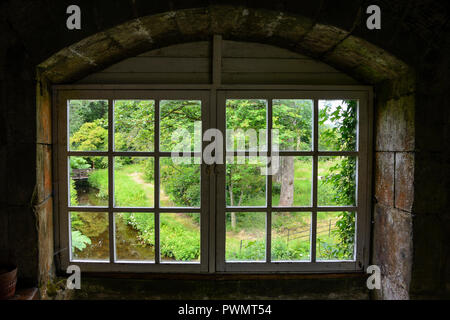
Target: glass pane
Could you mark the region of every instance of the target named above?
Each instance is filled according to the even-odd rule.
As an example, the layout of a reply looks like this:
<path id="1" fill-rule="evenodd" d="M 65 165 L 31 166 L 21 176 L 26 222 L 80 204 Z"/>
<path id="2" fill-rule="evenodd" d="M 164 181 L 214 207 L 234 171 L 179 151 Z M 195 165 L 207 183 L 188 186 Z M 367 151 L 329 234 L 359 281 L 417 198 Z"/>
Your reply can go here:
<path id="1" fill-rule="evenodd" d="M 162 262 L 200 262 L 200 213 L 160 213 L 160 254 Z"/>
<path id="2" fill-rule="evenodd" d="M 142 157 L 116 157 L 114 164 L 114 181 L 115 203 L 116 207 L 154 207 L 154 158 Z"/>
<path id="3" fill-rule="evenodd" d="M 354 260 L 355 227 L 355 212 L 318 212 L 317 217 L 317 231 L 316 252 L 317 260 Z"/>
<path id="4" fill-rule="evenodd" d="M 352 206 L 356 205 L 356 178 L 357 164 L 356 157 L 347 157 L 332 156 L 328 157 L 318 157 L 318 206 Z"/>
<path id="5" fill-rule="evenodd" d="M 310 260 L 310 243 L 311 213 L 305 212 L 282 212 L 280 213 L 272 213 L 272 261 L 299 261 Z"/>
<path id="6" fill-rule="evenodd" d="M 358 100 L 319 100 L 319 150 L 324 151 L 357 151 L 357 117 Z"/>
<path id="7" fill-rule="evenodd" d="M 71 234 L 72 256 L 72 260 L 102 260 L 109 261 L 109 238 L 108 213 L 86 212 L 70 212 Z"/>
<path id="8" fill-rule="evenodd" d="M 153 262 L 155 258 L 155 238 L 154 217 L 154 213 L 117 213 L 115 216 L 116 258 L 117 260 L 138 261 L 148 261 Z"/>
<path id="9" fill-rule="evenodd" d="M 166 157 L 160 159 L 160 205 L 163 207 L 200 207 L 201 199 L 201 186 L 200 182 L 201 178 L 201 165 L 193 163 L 195 162 L 199 162 L 200 158 L 176 158 L 174 159 Z M 177 160 L 183 160 L 179 164 Z"/>
<path id="10" fill-rule="evenodd" d="M 264 161 L 254 161 L 257 163 L 252 163 L 253 161 L 245 157 L 227 157 L 226 174 L 226 202 L 227 206 L 235 207 L 252 206 L 266 206 L 266 175 L 263 175 L 264 167 Z"/>
<path id="11" fill-rule="evenodd" d="M 275 206 L 287 207 L 292 206 L 310 206 L 311 204 L 312 167 L 312 157 L 299 157 L 287 156 L 285 157 L 280 157 L 280 164 L 279 169 L 276 174 L 272 176 L 272 204 Z"/>
<path id="12" fill-rule="evenodd" d="M 255 99 L 228 99 L 226 102 L 226 126 L 227 130 L 226 135 L 226 147 L 227 151 L 246 150 L 252 150 L 256 151 L 259 146 L 262 150 L 266 150 L 266 135 L 267 123 L 266 119 L 267 107 L 267 100 Z"/>
<path id="13" fill-rule="evenodd" d="M 88 157 L 69 157 L 69 173 L 70 177 L 69 186 L 69 200 L 70 206 L 108 206 L 108 158 L 104 157 L 92 156 Z"/>
<path id="14" fill-rule="evenodd" d="M 115 132 L 114 141 L 114 146 L 116 151 L 154 151 L 154 100 L 118 100 L 114 102 L 114 128 Z"/>
<path id="15" fill-rule="evenodd" d="M 197 100 L 162 100 L 160 103 L 160 151 L 172 152 L 173 151 L 201 151 L 201 132 L 202 127 L 201 110 L 201 101 Z"/>
<path id="16" fill-rule="evenodd" d="M 69 116 L 69 150 L 74 151 L 108 151 L 108 100 L 68 100 Z"/>
<path id="17" fill-rule="evenodd" d="M 266 233 L 266 212 L 260 212 L 250 213 L 246 212 L 228 212 L 226 215 L 226 261 L 265 261 Z"/>
<path id="18" fill-rule="evenodd" d="M 313 100 L 303 100 L 284 99 L 280 100 L 273 100 L 273 128 L 278 130 L 279 143 L 278 141 L 279 150 L 302 151 L 310 151 L 312 148 L 312 132 L 313 110 Z M 272 141 L 273 145 L 276 141 Z"/>

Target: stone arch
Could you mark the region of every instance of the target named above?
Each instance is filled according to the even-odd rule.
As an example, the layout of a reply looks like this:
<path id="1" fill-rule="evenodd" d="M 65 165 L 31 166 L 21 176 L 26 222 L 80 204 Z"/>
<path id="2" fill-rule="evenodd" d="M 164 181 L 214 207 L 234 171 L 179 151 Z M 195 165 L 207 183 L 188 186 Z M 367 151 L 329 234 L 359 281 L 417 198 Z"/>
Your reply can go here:
<path id="1" fill-rule="evenodd" d="M 318 24 L 307 17 L 280 12 L 242 7 L 224 6 L 210 6 L 210 7 L 172 11 L 135 19 L 88 37 L 58 52 L 37 66 L 38 85 L 37 96 L 37 209 L 39 237 L 39 274 L 41 283 L 46 283 L 53 267 L 53 240 L 51 236 L 52 224 L 52 214 L 51 201 L 44 202 L 52 195 L 51 160 L 51 84 L 71 83 L 121 60 L 151 50 L 178 43 L 206 40 L 218 33 L 228 40 L 259 42 L 273 45 L 313 57 L 324 62 L 366 84 L 373 84 L 377 95 L 375 127 L 375 196 L 377 203 L 374 215 L 375 220 L 373 261 L 381 265 L 386 286 L 382 291 L 382 297 L 404 298 L 408 296 L 411 273 L 411 263 L 405 264 L 404 257 L 410 258 L 412 254 L 411 231 L 411 219 L 397 216 L 395 210 L 412 211 L 413 189 L 401 190 L 394 189 L 397 172 L 388 170 L 399 165 L 399 177 L 404 185 L 412 185 L 414 159 L 410 152 L 404 157 L 403 152 L 414 151 L 414 77 L 411 68 L 405 63 L 388 52 L 361 38 L 351 35 L 348 31 L 329 25 Z M 389 242 L 393 240 L 402 242 L 400 250 Z M 404 197 L 393 197 L 400 191 Z M 395 198 L 404 200 L 397 205 Z M 393 128 L 399 131 L 390 134 Z M 396 162 L 397 157 L 402 162 Z"/>
<path id="2" fill-rule="evenodd" d="M 212 6 L 204 8 L 179 10 L 138 18 L 93 35 L 59 51 L 38 66 L 38 71 L 52 83 L 67 83 L 126 58 L 154 49 L 173 44 L 210 39 L 213 34 L 220 34 L 225 39 L 258 42 L 274 45 L 317 58 L 365 83 L 372 84 L 397 78 L 407 73 L 409 68 L 405 63 L 382 49 L 360 38 L 353 36 L 349 32 L 330 25 L 316 24 L 310 19 L 306 17 L 268 10 L 226 6 Z"/>

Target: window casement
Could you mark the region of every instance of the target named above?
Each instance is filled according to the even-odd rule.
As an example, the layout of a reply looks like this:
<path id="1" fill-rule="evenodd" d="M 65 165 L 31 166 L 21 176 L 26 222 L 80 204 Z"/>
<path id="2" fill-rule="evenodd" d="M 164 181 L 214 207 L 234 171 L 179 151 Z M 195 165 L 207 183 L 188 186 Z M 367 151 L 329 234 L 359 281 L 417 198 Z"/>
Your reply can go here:
<path id="1" fill-rule="evenodd" d="M 279 86 L 272 91 L 266 86 L 199 86 L 195 88 L 181 85 L 151 86 L 120 86 L 73 85 L 55 87 L 54 96 L 57 151 L 55 155 L 55 168 L 57 224 L 57 250 L 60 255 L 60 269 L 76 263 L 84 271 L 117 272 L 252 273 L 349 272 L 361 271 L 367 266 L 369 251 L 370 209 L 371 89 L 363 86 Z M 205 165 L 203 151 L 210 141 L 195 144 L 189 140 L 189 164 L 175 164 L 169 147 L 180 108 L 190 114 L 182 123 L 188 131 L 199 125 L 203 135 L 208 129 L 216 128 L 223 133 L 224 163 Z M 234 149 L 225 140 L 227 129 L 240 129 L 266 130 L 266 134 L 258 137 L 260 159 L 270 160 L 252 162 L 250 149 Z M 252 169 L 270 168 L 277 156 L 281 170 L 292 170 L 265 176 Z M 102 109 L 88 124 L 77 118 L 79 110 Z M 178 187 L 175 180 L 183 181 L 185 173 L 190 172 L 189 195 L 180 191 L 169 193 Z M 331 132 L 340 137 L 347 133 L 350 143 L 328 142 L 323 139 Z M 344 132 L 336 129 L 348 126 L 348 117 L 353 117 L 354 130 Z M 140 142 L 140 148 L 134 148 L 132 143 L 124 147 L 124 140 L 130 137 Z M 139 232 L 130 237 L 127 233 L 131 225 Z M 131 109 L 136 111 L 133 118 L 122 118 Z M 191 197 L 185 201 L 178 201 L 173 195 Z M 342 183 L 326 183 L 334 179 L 347 179 Z M 346 198 L 339 195 L 349 191 L 355 195 Z M 128 137 L 122 136 L 125 131 L 133 133 Z M 341 230 L 345 219 L 348 229 Z M 301 120 L 303 132 L 297 132 Z M 350 174 L 341 171 L 353 168 Z M 345 231 L 348 237 L 342 242 Z M 133 189 L 137 182 L 140 189 Z"/>
<path id="2" fill-rule="evenodd" d="M 54 119 L 53 123 L 55 204 L 55 245 L 61 271 L 74 263 L 86 272 L 224 273 L 299 273 L 362 272 L 369 262 L 372 126 L 372 87 L 360 85 L 353 79 L 331 67 L 295 53 L 266 45 L 224 41 L 217 34 L 213 40 L 169 47 L 132 58 L 83 79 L 77 84 L 53 86 Z M 184 162 L 177 162 L 172 154 L 181 144 Z M 206 153 L 219 140 L 212 154 L 217 162 L 205 161 Z M 202 136 L 212 129 L 221 134 Z"/>

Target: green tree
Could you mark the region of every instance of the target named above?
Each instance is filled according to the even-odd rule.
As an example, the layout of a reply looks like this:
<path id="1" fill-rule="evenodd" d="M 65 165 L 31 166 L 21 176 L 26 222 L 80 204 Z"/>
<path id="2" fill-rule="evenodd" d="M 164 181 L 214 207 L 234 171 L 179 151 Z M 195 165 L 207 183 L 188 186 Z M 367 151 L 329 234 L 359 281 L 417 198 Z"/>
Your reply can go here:
<path id="1" fill-rule="evenodd" d="M 327 129 L 329 134 L 330 139 L 334 139 L 337 146 L 339 146 L 339 150 L 356 150 L 357 108 L 357 100 L 345 100 L 332 112 L 326 112 L 331 110 L 326 107 L 323 116 L 323 121 L 329 120 L 333 122 L 335 126 Z M 330 172 L 325 178 L 325 182 L 333 186 L 335 193 L 334 200 L 337 205 L 341 205 L 356 204 L 356 184 L 354 183 L 356 172 L 356 157 L 346 157 L 330 168 Z M 339 258 L 349 258 L 353 257 L 354 250 L 355 230 L 355 216 L 353 212 L 341 212 L 339 219 L 336 223 L 337 229 L 337 233 L 340 239 L 340 245 L 337 254 Z"/>

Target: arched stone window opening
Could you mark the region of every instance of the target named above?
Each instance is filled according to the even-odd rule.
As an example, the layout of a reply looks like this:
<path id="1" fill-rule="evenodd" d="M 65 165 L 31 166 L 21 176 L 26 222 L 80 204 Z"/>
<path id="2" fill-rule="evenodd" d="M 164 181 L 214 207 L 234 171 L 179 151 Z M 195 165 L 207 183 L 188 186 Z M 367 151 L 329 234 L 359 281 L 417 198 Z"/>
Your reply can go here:
<path id="1" fill-rule="evenodd" d="M 239 7 L 212 6 L 207 8 L 180 10 L 136 19 L 89 37 L 58 52 L 38 66 L 37 109 L 38 142 L 37 149 L 38 182 L 37 191 L 37 211 L 39 231 L 39 269 L 43 283 L 51 273 L 54 265 L 53 256 L 52 159 L 52 103 L 51 85 L 68 84 L 76 82 L 115 63 L 148 51 L 186 42 L 210 41 L 214 35 L 221 35 L 225 40 L 254 42 L 272 45 L 312 57 L 349 75 L 362 83 L 375 86 L 374 141 L 373 192 L 376 202 L 373 215 L 374 227 L 372 233 L 372 263 L 381 265 L 385 282 L 384 293 L 400 296 L 407 295 L 410 278 L 412 247 L 411 236 L 411 221 L 399 214 L 403 211 L 411 212 L 413 195 L 410 182 L 413 176 L 414 156 L 414 76 L 407 65 L 384 50 L 368 42 L 334 26 L 316 24 L 308 18 L 277 12 Z"/>

